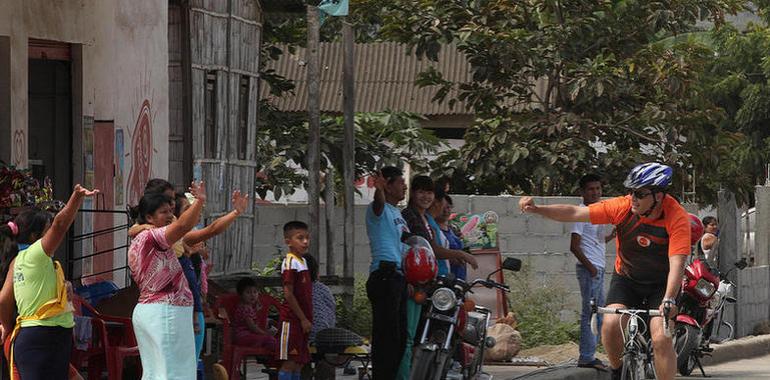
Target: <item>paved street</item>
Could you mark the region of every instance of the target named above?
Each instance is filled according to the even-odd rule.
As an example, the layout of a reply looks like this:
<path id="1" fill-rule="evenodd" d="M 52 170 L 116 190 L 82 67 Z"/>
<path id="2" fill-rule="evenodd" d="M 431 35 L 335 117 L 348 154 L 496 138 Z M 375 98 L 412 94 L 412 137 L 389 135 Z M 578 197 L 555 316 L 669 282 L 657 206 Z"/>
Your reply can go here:
<path id="1" fill-rule="evenodd" d="M 706 373 L 710 380 L 739 380 L 766 379 L 770 378 L 770 355 L 766 355 L 750 359 L 747 359 L 725 363 L 714 366 L 709 366 L 705 367 Z M 682 379 L 703 379 L 699 371 L 692 374 L 698 376 L 680 377 Z"/>
<path id="2" fill-rule="evenodd" d="M 766 379 L 770 378 L 770 355 L 747 359 L 705 367 L 706 373 L 709 377 L 709 380 L 743 380 Z M 537 367 L 502 366 L 490 366 L 486 369 L 497 379 L 505 380 L 512 379 L 537 370 Z M 255 365 L 250 365 L 248 380 L 267 379 L 263 374 L 258 374 L 259 370 Z M 352 380 L 357 379 L 357 376 L 343 376 L 339 370 L 337 379 Z M 699 372 L 694 372 L 695 376 L 685 377 L 677 377 L 677 379 L 703 379 Z"/>

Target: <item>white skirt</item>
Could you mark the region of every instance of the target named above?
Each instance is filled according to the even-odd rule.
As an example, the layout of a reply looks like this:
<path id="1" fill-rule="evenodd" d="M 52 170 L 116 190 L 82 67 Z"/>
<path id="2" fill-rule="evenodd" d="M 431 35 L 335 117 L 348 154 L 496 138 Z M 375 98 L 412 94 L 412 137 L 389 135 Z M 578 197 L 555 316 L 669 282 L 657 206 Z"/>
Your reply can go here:
<path id="1" fill-rule="evenodd" d="M 139 303 L 135 308 L 132 317 L 133 325 L 139 349 L 142 367 L 142 380 L 188 380 L 196 378 L 195 344 L 193 326 L 193 307 L 184 307 L 158 303 L 144 304 Z"/>

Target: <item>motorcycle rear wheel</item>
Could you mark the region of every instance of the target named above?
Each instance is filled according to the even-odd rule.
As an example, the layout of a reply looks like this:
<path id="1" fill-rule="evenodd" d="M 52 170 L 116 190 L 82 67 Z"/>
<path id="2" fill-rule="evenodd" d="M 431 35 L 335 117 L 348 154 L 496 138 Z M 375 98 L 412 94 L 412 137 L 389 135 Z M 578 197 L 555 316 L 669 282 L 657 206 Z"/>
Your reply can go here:
<path id="1" fill-rule="evenodd" d="M 695 351 L 700 343 L 700 333 L 699 329 L 693 326 L 685 324 L 679 324 L 676 326 L 674 346 L 677 357 L 677 368 L 680 374 L 684 376 L 690 376 L 696 365 Z"/>

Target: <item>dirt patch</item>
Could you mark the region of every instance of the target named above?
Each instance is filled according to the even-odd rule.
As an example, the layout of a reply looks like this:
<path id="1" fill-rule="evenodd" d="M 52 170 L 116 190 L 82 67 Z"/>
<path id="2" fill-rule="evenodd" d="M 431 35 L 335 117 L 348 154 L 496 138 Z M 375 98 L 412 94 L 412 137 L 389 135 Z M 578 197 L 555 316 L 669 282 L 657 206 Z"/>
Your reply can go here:
<path id="1" fill-rule="evenodd" d="M 559 345 L 546 345 L 520 351 L 516 357 L 521 358 L 525 357 L 535 359 L 546 362 L 550 364 L 557 364 L 569 361 L 573 361 L 577 362 L 579 355 L 579 347 L 574 341 Z M 598 351 L 595 356 L 607 364 L 607 355 Z"/>

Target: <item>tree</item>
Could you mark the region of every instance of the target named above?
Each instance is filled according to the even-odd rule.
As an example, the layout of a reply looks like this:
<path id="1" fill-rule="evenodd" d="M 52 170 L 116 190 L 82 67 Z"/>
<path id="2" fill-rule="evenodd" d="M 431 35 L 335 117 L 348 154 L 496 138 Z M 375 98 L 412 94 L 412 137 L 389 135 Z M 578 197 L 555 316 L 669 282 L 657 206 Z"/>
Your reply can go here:
<path id="1" fill-rule="evenodd" d="M 714 50 L 713 59 L 706 69 L 703 78 L 703 87 L 710 100 L 724 110 L 725 116 L 719 126 L 706 132 L 716 140 L 733 139 L 738 143 L 725 145 L 735 145 L 735 149 L 716 151 L 712 154 L 699 157 L 704 161 L 697 164 L 703 168 L 716 168 L 718 181 L 705 181 L 703 185 L 717 190 L 720 185 L 733 189 L 739 189 L 739 199 L 750 199 L 753 194 L 752 185 L 764 183 L 767 178 L 767 171 L 770 160 L 770 82 L 770 28 L 765 25 L 750 24 L 746 30 L 740 31 L 728 25 L 708 34 L 708 41 Z M 698 150 L 697 141 L 692 148 Z M 759 8 L 760 12 L 767 8 Z"/>
<path id="2" fill-rule="evenodd" d="M 428 171 L 428 166 L 425 157 L 434 154 L 446 144 L 420 125 L 421 116 L 397 111 L 387 111 L 379 113 L 364 113 L 355 115 L 356 159 L 355 171 L 357 178 L 371 173 L 384 163 L 400 165 L 406 163 L 418 171 Z M 276 199 L 292 194 L 296 188 L 306 185 L 307 178 L 306 157 L 308 134 L 307 115 L 282 112 L 274 107 L 268 99 L 259 99 L 260 126 L 257 133 L 257 158 L 259 175 L 258 194 L 264 198 L 272 190 Z M 278 59 L 285 50 L 293 52 L 295 47 L 305 43 L 306 29 L 304 14 L 267 14 L 263 28 L 264 34 L 261 49 L 260 77 L 269 87 L 271 95 L 278 97 L 294 92 L 294 83 L 268 67 L 268 62 Z M 329 166 L 333 166 L 337 173 L 342 173 L 343 119 L 336 115 L 322 115 L 321 170 L 325 172 Z M 322 40 L 332 40 L 339 34 L 340 22 L 334 18 L 329 18 L 322 29 Z M 366 17 L 364 8 L 356 8 L 352 20 L 361 20 Z M 342 189 L 341 175 L 337 175 L 337 188 Z M 362 25 L 364 21 L 356 21 Z M 362 39 L 369 34 L 364 33 Z"/>
<path id="3" fill-rule="evenodd" d="M 418 53 L 434 60 L 442 45 L 454 42 L 472 66 L 471 83 L 451 83 L 435 70 L 422 73 L 419 84 L 438 88 L 435 100 L 471 108 L 479 119 L 466 133 L 466 145 L 457 153 L 449 153 L 437 163 L 452 166 L 457 183 L 485 183 L 479 190 L 565 195 L 575 190 L 578 177 L 589 171 L 601 171 L 613 182 L 615 192 L 628 170 L 639 161 L 659 160 L 676 167 L 676 188 L 690 183 L 690 176 L 709 162 L 711 153 L 745 149 L 744 136 L 720 129 L 728 114 L 708 98 L 705 87 L 699 83 L 714 57 L 708 46 L 692 38 L 663 45 L 662 39 L 698 30 L 695 22 L 708 18 L 717 28 L 724 24 L 724 15 L 742 10 L 745 2 L 737 0 L 690 0 L 671 2 L 622 0 L 590 2 L 578 0 L 538 0 L 505 2 L 480 0 L 393 0 L 385 4 L 381 33 L 384 37 L 406 43 Z M 737 176 L 741 168 L 720 165 L 720 175 Z M 745 193 L 746 183 L 739 181 L 729 183 L 739 195 Z M 460 92 L 456 99 L 444 99 L 453 86 Z M 715 186 L 707 187 L 706 201 L 715 199 Z M 716 130 L 718 138 L 706 139 Z"/>

